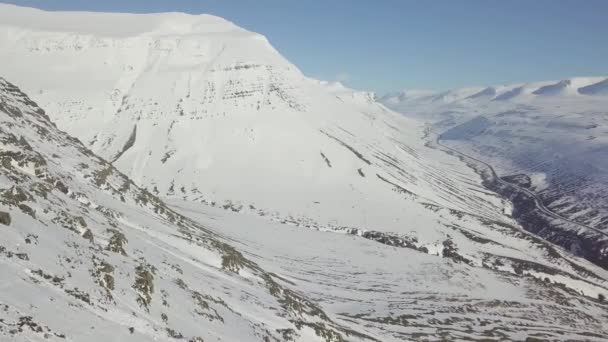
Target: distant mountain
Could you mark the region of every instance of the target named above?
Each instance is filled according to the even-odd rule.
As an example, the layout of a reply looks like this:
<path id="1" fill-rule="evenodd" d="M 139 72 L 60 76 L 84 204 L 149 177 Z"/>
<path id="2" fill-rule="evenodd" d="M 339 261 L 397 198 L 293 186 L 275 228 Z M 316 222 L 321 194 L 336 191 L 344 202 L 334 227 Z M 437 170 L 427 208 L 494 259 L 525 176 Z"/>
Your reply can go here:
<path id="1" fill-rule="evenodd" d="M 502 100 L 519 100 L 523 102 L 532 101 L 540 97 L 556 95 L 568 96 L 585 95 L 605 95 L 608 88 L 608 79 L 604 77 L 581 77 L 566 80 L 537 82 L 526 84 L 518 84 L 487 87 L 473 87 L 437 92 L 413 89 L 390 93 L 378 98 L 381 102 L 392 108 L 403 109 L 414 106 L 427 106 L 449 104 L 457 105 L 465 100 L 491 100 L 495 101 Z"/>
<path id="2" fill-rule="evenodd" d="M 585 95 L 608 95 L 608 78 L 606 79 L 593 84 L 582 87 L 578 89 L 578 92 Z"/>
<path id="3" fill-rule="evenodd" d="M 608 188 L 608 96 L 605 77 L 592 77 L 487 88 L 473 95 L 453 97 L 451 101 L 438 103 L 430 98 L 420 98 L 398 101 L 398 95 L 391 95 L 382 99 L 386 105 L 409 116 L 430 122 L 438 133 L 442 133 L 445 143 L 488 162 L 495 167 L 500 176 L 524 174 L 531 178 L 531 188 L 540 195 L 547 207 L 564 216 L 581 223 L 608 232 L 608 196 L 604 190 Z M 462 90 L 448 91 L 457 95 Z M 493 93 L 487 89 L 497 89 Z"/>

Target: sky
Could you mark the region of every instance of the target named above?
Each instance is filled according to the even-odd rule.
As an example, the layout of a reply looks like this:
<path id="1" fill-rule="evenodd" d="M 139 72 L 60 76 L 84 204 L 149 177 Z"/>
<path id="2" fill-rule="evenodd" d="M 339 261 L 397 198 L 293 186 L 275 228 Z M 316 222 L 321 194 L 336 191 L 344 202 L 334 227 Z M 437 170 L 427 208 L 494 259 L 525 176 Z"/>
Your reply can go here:
<path id="1" fill-rule="evenodd" d="M 265 35 L 276 49 L 309 76 L 325 80 L 338 80 L 355 89 L 375 91 L 380 94 L 403 89 L 431 89 L 440 90 L 469 86 L 481 86 L 547 80 L 555 80 L 578 76 L 608 76 L 608 0 L 339 0 L 139 0 L 0 0 L 4 2 L 50 10 L 75 10 L 142 13 L 176 11 L 196 14 L 205 13 L 221 16 L 247 29 Z"/>

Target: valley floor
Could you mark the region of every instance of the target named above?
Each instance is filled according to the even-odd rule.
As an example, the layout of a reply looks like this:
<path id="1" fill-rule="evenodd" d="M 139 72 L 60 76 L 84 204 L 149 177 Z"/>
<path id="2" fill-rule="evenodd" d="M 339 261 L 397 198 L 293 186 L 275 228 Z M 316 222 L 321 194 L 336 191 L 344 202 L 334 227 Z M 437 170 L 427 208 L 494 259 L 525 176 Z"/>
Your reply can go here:
<path id="1" fill-rule="evenodd" d="M 439 135 L 435 141 L 430 141 L 428 146 L 433 146 L 447 153 L 458 157 L 478 173 L 483 178 L 483 183 L 489 190 L 494 191 L 512 202 L 514 206 L 513 215 L 524 229 L 565 248 L 575 255 L 581 256 L 603 267 L 608 269 L 608 258 L 605 251 L 608 247 L 608 233 L 601 229 L 573 220 L 553 211 L 543 203 L 543 198 L 532 190 L 499 177 L 493 166 L 475 157 L 469 155 L 450 145 L 450 141 L 444 142 Z"/>

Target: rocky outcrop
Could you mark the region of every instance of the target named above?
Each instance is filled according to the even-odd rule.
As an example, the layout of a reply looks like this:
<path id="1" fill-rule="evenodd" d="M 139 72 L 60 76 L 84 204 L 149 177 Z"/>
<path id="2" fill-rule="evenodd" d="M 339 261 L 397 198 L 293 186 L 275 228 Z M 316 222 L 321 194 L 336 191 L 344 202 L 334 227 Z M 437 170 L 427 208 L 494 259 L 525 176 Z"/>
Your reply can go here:
<path id="1" fill-rule="evenodd" d="M 7 225 L 7 226 L 11 224 L 11 217 L 9 213 L 0 211 L 0 224 Z"/>

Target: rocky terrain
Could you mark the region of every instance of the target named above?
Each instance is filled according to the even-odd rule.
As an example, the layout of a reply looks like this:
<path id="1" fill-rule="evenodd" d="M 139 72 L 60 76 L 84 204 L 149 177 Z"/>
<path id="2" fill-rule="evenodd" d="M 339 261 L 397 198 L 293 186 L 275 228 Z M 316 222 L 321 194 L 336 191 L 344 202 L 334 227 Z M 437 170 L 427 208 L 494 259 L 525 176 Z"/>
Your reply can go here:
<path id="1" fill-rule="evenodd" d="M 106 161 L 96 156 L 76 139 L 58 130 L 42 110 L 16 87 L 2 79 L 0 85 L 1 144 L 0 209 L 3 231 L 0 253 L 3 280 L 0 301 L 0 337 L 12 340 L 92 340 L 122 339 L 136 341 L 180 339 L 198 341 L 220 338 L 226 340 L 284 340 L 317 337 L 321 340 L 370 339 L 344 325 L 334 322 L 319 306 L 291 288 L 290 283 L 264 270 L 229 244 L 217 233 L 173 210 L 151 193 L 140 188 Z"/>

